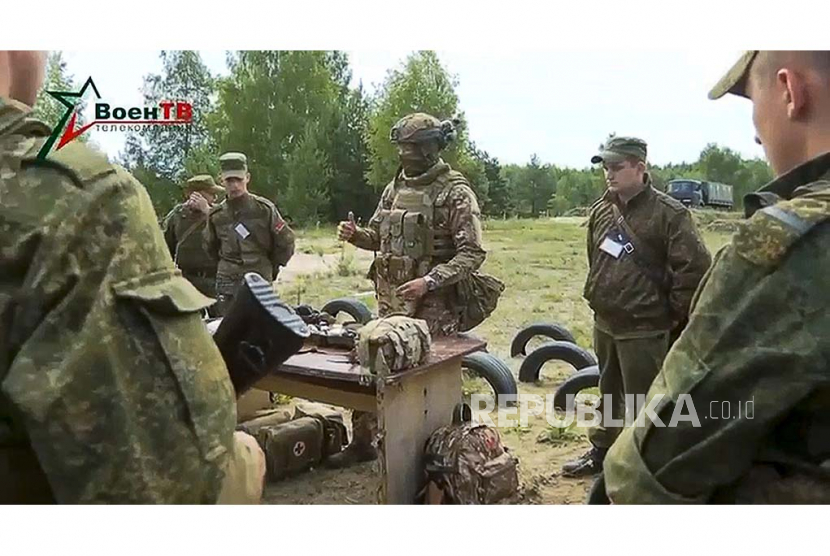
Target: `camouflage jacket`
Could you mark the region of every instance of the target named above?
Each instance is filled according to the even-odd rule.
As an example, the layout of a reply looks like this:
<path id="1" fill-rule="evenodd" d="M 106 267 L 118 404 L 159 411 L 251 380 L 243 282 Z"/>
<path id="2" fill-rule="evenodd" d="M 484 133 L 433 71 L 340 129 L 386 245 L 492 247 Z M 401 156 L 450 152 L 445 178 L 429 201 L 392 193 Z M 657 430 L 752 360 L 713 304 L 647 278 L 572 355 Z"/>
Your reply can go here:
<path id="1" fill-rule="evenodd" d="M 256 272 L 269 280 L 276 279 L 280 266 L 285 266 L 293 255 L 295 246 L 295 234 L 281 216 L 274 204 L 266 198 L 249 193 L 235 199 L 226 199 L 211 210 L 208 222 L 203 234 L 204 248 L 212 258 L 218 262 L 217 275 L 238 279 L 248 272 Z"/>
<path id="2" fill-rule="evenodd" d="M 70 143 L 41 161 L 36 156 L 50 131 L 44 124 L 27 118 L 28 107 L 0 97 L 0 319 L 0 482 L 0 499 L 14 502 L 50 499 L 64 503 L 196 503 L 217 501 L 235 426 L 234 394 L 225 366 L 198 313 L 213 301 L 201 295 L 174 267 L 146 190 L 129 174 L 79 142 Z"/>
<path id="3" fill-rule="evenodd" d="M 696 228 L 689 211 L 674 199 L 654 189 L 649 183 L 644 190 L 622 206 L 616 196 L 607 191 L 590 209 L 587 242 L 589 269 L 583 294 L 595 312 L 597 326 L 615 337 L 634 336 L 670 330 L 685 322 L 693 294 L 712 260 Z M 619 243 L 626 243 L 626 237 L 621 242 L 616 233 L 625 233 L 617 223 L 613 208 L 615 204 L 640 243 L 648 246 L 651 256 L 644 256 L 635 249 L 630 253 L 622 251 L 618 259 L 599 248 L 609 235 Z M 660 267 L 646 271 L 643 264 L 650 260 Z"/>
<path id="4" fill-rule="evenodd" d="M 481 220 L 481 212 L 475 195 L 461 174 L 452 170 L 442 161 L 435 167 L 436 175 L 427 177 L 446 179 L 451 188 L 443 206 L 436 207 L 434 224 L 435 228 L 445 232 L 451 238 L 454 254 L 449 260 L 435 264 L 428 273 L 439 288 L 458 282 L 480 267 L 485 260 L 486 252 L 482 245 Z M 382 194 L 378 205 L 366 228 L 358 228 L 350 241 L 358 247 L 366 250 L 379 251 L 381 245 L 379 228 L 381 211 L 392 209 L 397 189 L 404 178 L 400 170 L 395 179 L 387 185 Z M 439 176 L 444 168 L 447 168 L 445 176 Z"/>
<path id="5" fill-rule="evenodd" d="M 827 290 L 830 262 L 830 154 L 825 154 L 795 169 L 745 199 L 748 219 L 720 252 L 697 293 L 689 324 L 667 357 L 647 396 L 663 424 L 669 425 L 673 415 L 685 416 L 685 420 L 675 419 L 675 427 L 660 427 L 645 421 L 645 426 L 626 428 L 611 449 L 604 463 L 607 492 L 614 503 L 789 502 L 830 502 L 830 367 L 830 297 Z"/>
<path id="6" fill-rule="evenodd" d="M 187 208 L 182 204 L 177 204 L 167 215 L 164 219 L 162 225 L 165 241 L 178 267 L 185 273 L 203 273 L 216 276 L 217 261 L 211 258 L 204 248 L 203 235 L 207 220 L 206 216 L 201 212 Z"/>

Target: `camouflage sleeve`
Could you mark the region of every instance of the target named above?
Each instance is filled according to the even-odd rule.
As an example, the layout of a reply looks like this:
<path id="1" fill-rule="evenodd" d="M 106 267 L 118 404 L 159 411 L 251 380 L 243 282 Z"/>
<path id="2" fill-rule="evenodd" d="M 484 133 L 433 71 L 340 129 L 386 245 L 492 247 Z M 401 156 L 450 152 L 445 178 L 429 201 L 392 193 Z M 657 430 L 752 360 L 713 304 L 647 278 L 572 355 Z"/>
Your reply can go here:
<path id="1" fill-rule="evenodd" d="M 667 261 L 671 279 L 671 289 L 669 293 L 669 300 L 676 325 L 681 325 L 687 321 L 691 300 L 703 276 L 711 265 L 711 256 L 702 239 L 688 210 L 682 210 L 671 220 L 668 233 Z"/>
<path id="2" fill-rule="evenodd" d="M 587 224 L 587 238 L 586 236 L 587 250 L 588 266 L 590 270 L 592 264 L 595 246 L 594 245 L 593 231 L 594 221 L 594 211 L 590 211 Z"/>
<path id="3" fill-rule="evenodd" d="M 456 283 L 481 267 L 487 254 L 482 245 L 481 216 L 479 206 L 474 193 L 467 185 L 455 186 L 447 201 L 450 205 L 449 226 L 456 253 L 454 257 L 446 263 L 435 266 L 428 274 L 436 283 L 437 287 L 445 286 Z"/>
<path id="4" fill-rule="evenodd" d="M 826 276 L 830 269 L 826 234 L 791 251 L 786 266 L 773 269 L 748 262 L 733 245 L 721 251 L 699 294 L 688 326 L 670 352 L 649 391 L 646 401 L 661 422 L 646 418 L 643 425 L 627 427 L 610 450 L 604 464 L 607 492 L 613 503 L 697 503 L 709 501 L 714 493 L 745 476 L 762 446 L 779 422 L 819 387 L 828 388 L 827 365 L 830 342 L 830 302 L 823 281 L 803 278 L 806 271 L 812 276 Z"/>
<path id="5" fill-rule="evenodd" d="M 202 235 L 203 249 L 214 264 L 219 262 L 220 242 L 212 216 L 213 210 L 209 213 Z"/>
<path id="6" fill-rule="evenodd" d="M 175 256 L 176 247 L 178 242 L 175 233 L 174 217 L 176 210 L 174 207 L 167 215 L 164 219 L 162 224 L 162 228 L 165 241 L 172 256 Z"/>
<path id="7" fill-rule="evenodd" d="M 366 227 L 358 227 L 349 242 L 361 249 L 373 251 L 377 251 L 380 249 L 379 218 L 381 211 L 390 208 L 394 189 L 394 182 L 387 185 L 382 194 L 375 211 L 369 221 Z"/>
<path id="8" fill-rule="evenodd" d="M 211 303 L 175 271 L 146 190 L 121 170 L 55 201 L 43 225 L 45 236 L 34 255 L 31 269 L 14 302 L 13 333 L 6 338 L 8 352 L 13 355 L 1 384 L 22 423 L 58 503 L 211 503 L 218 499 L 235 425 L 233 390 L 220 354 L 201 321 L 199 311 Z"/>
<path id="9" fill-rule="evenodd" d="M 295 234 L 282 217 L 275 207 L 271 209 L 270 223 L 270 227 L 272 239 L 272 248 L 269 257 L 274 269 L 276 275 L 278 274 L 280 265 L 285 267 L 293 255 L 295 250 Z"/>

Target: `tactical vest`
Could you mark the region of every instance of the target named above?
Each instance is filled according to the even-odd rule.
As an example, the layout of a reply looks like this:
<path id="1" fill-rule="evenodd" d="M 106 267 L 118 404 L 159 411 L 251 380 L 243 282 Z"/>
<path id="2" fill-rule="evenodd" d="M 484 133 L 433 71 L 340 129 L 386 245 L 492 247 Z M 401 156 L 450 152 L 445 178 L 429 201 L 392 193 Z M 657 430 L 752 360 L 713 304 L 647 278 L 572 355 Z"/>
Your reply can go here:
<path id="1" fill-rule="evenodd" d="M 389 209 L 381 210 L 378 216 L 379 228 L 380 252 L 376 262 L 377 293 L 380 298 L 388 299 L 394 311 L 414 314 L 414 306 L 398 297 L 394 292 L 397 287 L 413 279 L 424 276 L 436 265 L 451 260 L 455 255 L 455 248 L 449 226 L 449 208 L 445 205 L 454 185 L 469 185 L 464 177 L 445 166 L 439 169 L 437 175 L 430 183 L 419 183 L 418 179 L 398 178 L 395 183 L 394 195 Z"/>

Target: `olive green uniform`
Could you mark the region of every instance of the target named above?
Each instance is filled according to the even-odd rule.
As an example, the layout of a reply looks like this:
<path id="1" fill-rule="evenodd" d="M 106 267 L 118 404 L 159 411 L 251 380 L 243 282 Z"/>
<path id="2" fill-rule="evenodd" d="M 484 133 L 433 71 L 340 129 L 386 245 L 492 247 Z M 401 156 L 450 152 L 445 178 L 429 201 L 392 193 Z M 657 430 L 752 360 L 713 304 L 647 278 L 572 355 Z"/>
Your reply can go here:
<path id="1" fill-rule="evenodd" d="M 644 396 L 657 373 L 669 348 L 672 333 L 685 324 L 692 296 L 712 260 L 697 230 L 690 213 L 682 204 L 652 187 L 646 173 L 647 184 L 643 190 L 624 204 L 609 190 L 591 207 L 588 226 L 588 249 L 589 269 L 583 294 L 595 312 L 594 346 L 600 369 L 600 395 L 611 395 L 610 417 L 619 421 L 625 417 L 625 394 Z M 592 444 L 599 448 L 609 448 L 620 431 L 620 426 L 605 423 L 591 429 L 589 435 Z M 630 138 L 615 138 L 605 147 L 613 152 L 624 152 L 626 142 L 645 147 L 645 142 Z M 601 248 L 609 238 L 624 247 L 617 257 Z M 617 220 L 621 216 L 637 237 L 632 240 Z"/>
<path id="2" fill-rule="evenodd" d="M 215 289 L 217 261 L 211 258 L 204 248 L 203 236 L 207 221 L 207 215 L 195 209 L 189 208 L 183 204 L 179 204 L 170 211 L 163 221 L 163 229 L 165 241 L 176 264 L 181 270 L 184 277 L 192 283 L 200 292 L 209 297 L 215 298 L 216 294 Z"/>
<path id="3" fill-rule="evenodd" d="M 272 202 L 257 195 L 247 193 L 235 199 L 226 199 L 211 210 L 203 237 L 205 250 L 213 260 L 217 261 L 216 292 L 221 306 L 227 306 L 245 273 L 256 272 L 269 281 L 276 280 L 281 266 L 286 265 L 294 253 L 295 239 L 294 233 L 283 219 Z"/>
<path id="4" fill-rule="evenodd" d="M 830 270 L 830 154 L 823 154 L 783 175 L 743 201 L 748 219 L 719 253 L 696 296 L 689 324 L 670 352 L 648 395 L 662 424 L 671 424 L 672 415 L 684 415 L 686 419 L 675 419 L 675 427 L 660 427 L 646 419 L 644 426 L 626 429 L 609 452 L 605 462 L 606 490 L 613 503 L 695 503 L 718 502 L 755 503 L 830 503 L 830 296 L 826 285 Z M 715 99 L 729 92 L 740 94 L 755 51 L 746 53 L 709 95 Z"/>
<path id="5" fill-rule="evenodd" d="M 670 421 L 681 395 L 687 396 L 695 410 L 699 426 L 683 420 L 671 429 L 650 425 L 626 430 L 611 450 L 605 463 L 608 495 L 617 503 L 740 502 L 830 502 L 830 473 L 825 469 L 830 458 L 830 302 L 826 286 L 830 265 L 830 155 L 824 155 L 787 174 L 744 201 L 749 219 L 735 235 L 732 242 L 721 250 L 698 295 L 689 324 L 667 358 L 647 396 L 665 395 L 656 412 L 665 425 Z M 690 415 L 688 402 L 681 414 Z"/>
<path id="6" fill-rule="evenodd" d="M 41 161 L 37 155 L 50 131 L 44 124 L 27 118 L 28 106 L 0 97 L 0 276 L 0 312 L 3 324 L 0 328 L 0 502 L 125 503 L 215 503 L 227 489 L 227 480 L 241 479 L 234 462 L 242 456 L 234 442 L 235 413 L 233 389 L 220 355 L 198 314 L 211 303 L 175 270 L 146 191 L 133 177 L 84 145 L 73 141 Z"/>

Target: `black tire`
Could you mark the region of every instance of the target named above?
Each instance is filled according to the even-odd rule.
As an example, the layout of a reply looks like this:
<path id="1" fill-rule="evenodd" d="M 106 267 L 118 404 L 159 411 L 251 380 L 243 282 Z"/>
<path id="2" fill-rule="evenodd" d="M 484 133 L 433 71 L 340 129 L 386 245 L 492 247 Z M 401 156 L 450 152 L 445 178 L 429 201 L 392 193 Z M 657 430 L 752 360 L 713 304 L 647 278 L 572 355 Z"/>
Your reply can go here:
<path id="1" fill-rule="evenodd" d="M 607 495 L 604 478 L 604 474 L 600 473 L 595 479 L 590 489 L 586 499 L 586 504 L 593 505 L 610 505 L 610 501 Z"/>
<path id="2" fill-rule="evenodd" d="M 597 387 L 599 383 L 599 367 L 595 365 L 580 370 L 571 376 L 558 387 L 554 395 L 553 402 L 554 408 L 567 411 L 573 411 L 572 403 L 569 407 L 567 401 L 569 395 L 574 396 L 582 390 L 589 388 Z"/>
<path id="3" fill-rule="evenodd" d="M 589 352 L 570 342 L 558 341 L 552 341 L 544 344 L 529 354 L 522 363 L 519 374 L 519 380 L 523 382 L 534 382 L 538 380 L 542 366 L 550 360 L 560 360 L 568 363 L 578 370 L 597 364 L 596 360 Z"/>
<path id="4" fill-rule="evenodd" d="M 563 326 L 553 323 L 538 323 L 526 327 L 520 330 L 515 336 L 511 344 L 511 357 L 515 357 L 521 355 L 527 355 L 526 351 L 526 347 L 529 340 L 536 336 L 543 336 L 556 341 L 562 341 L 576 344 L 576 341 L 571 333 Z"/>
<path id="5" fill-rule="evenodd" d="M 360 301 L 352 298 L 338 298 L 328 302 L 322 307 L 321 311 L 336 317 L 339 312 L 344 312 L 351 316 L 357 322 L 364 325 L 373 319 L 373 315 L 367 306 Z"/>
<path id="6" fill-rule="evenodd" d="M 463 358 L 462 367 L 467 370 L 484 379 L 489 383 L 497 397 L 498 405 L 502 406 L 511 400 L 506 396 L 511 396 L 514 403 L 518 392 L 516 380 L 508 366 L 494 355 L 480 351 L 468 355 Z"/>

